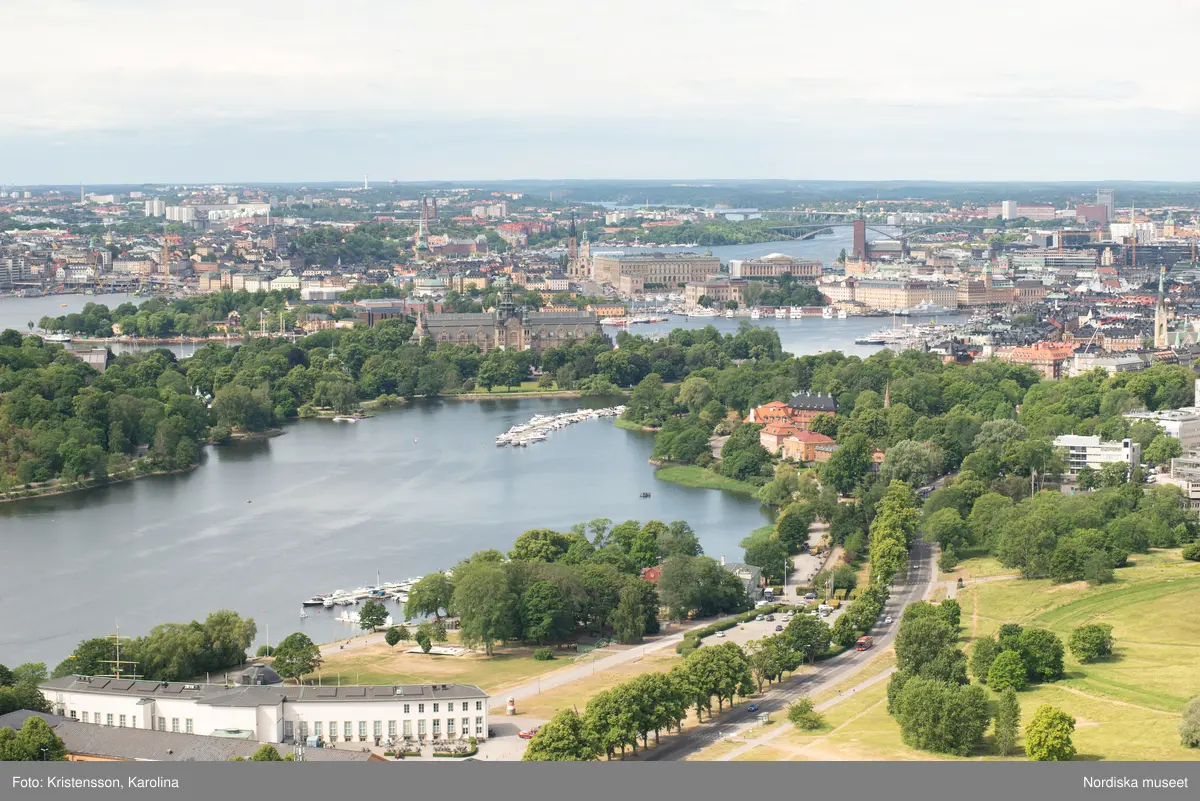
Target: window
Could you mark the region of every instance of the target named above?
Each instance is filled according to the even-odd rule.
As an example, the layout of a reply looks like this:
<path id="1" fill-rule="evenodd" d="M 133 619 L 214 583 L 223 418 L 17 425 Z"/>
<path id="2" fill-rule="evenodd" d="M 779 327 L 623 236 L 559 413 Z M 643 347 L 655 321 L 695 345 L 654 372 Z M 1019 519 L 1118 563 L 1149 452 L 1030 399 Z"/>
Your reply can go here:
<path id="1" fill-rule="evenodd" d="M 389 720 L 388 723 L 388 738 L 395 738 L 397 729 L 395 720 Z"/>
<path id="2" fill-rule="evenodd" d="M 367 737 L 367 725 L 366 721 L 359 721 L 358 728 L 358 736 L 360 741 L 365 741 Z"/>
<path id="3" fill-rule="evenodd" d="M 475 710 L 478 711 L 482 711 L 482 701 L 476 701 L 475 706 Z"/>
<path id="4" fill-rule="evenodd" d="M 131 717 L 131 727 L 136 729 L 137 727 L 137 716 L 135 715 Z"/>
<path id="5" fill-rule="evenodd" d="M 410 714 L 410 704 L 404 704 L 403 707 L 403 713 L 407 715 L 408 714 Z"/>
<path id="6" fill-rule="evenodd" d="M 172 723 L 171 732 L 180 732 L 179 723 L 179 718 L 172 718 Z"/>
<path id="7" fill-rule="evenodd" d="M 454 724 L 455 722 L 453 718 L 447 718 L 447 724 L 446 733 L 448 737 L 453 736 L 454 734 Z"/>
<path id="8" fill-rule="evenodd" d="M 438 737 L 440 734 L 440 728 L 441 720 L 435 718 L 432 722 L 432 732 L 434 737 Z"/>
<path id="9" fill-rule="evenodd" d="M 435 702 L 432 706 L 432 711 L 435 713 L 439 712 L 439 704 Z"/>
<path id="10" fill-rule="evenodd" d="M 77 713 L 73 710 L 69 712 L 69 717 L 77 720 Z"/>
<path id="11" fill-rule="evenodd" d="M 412 735 L 412 720 L 403 720 L 403 736 L 409 739 Z"/>
<path id="12" fill-rule="evenodd" d="M 423 703 L 419 703 L 421 704 L 418 704 L 418 713 L 424 713 L 425 711 L 425 706 Z"/>
<path id="13" fill-rule="evenodd" d="M 465 736 L 470 733 L 470 719 L 465 717 L 461 721 L 461 735 Z"/>
<path id="14" fill-rule="evenodd" d="M 316 720 L 313 725 L 313 735 L 319 738 L 322 736 L 322 722 Z"/>
<path id="15" fill-rule="evenodd" d="M 453 712 L 454 710 L 454 703 L 452 702 L 448 702 L 447 707 L 447 711 L 449 712 Z"/>
<path id="16" fill-rule="evenodd" d="M 418 721 L 418 736 L 424 737 L 426 730 L 426 721 L 422 719 Z"/>
<path id="17" fill-rule="evenodd" d="M 89 722 L 89 714 L 87 711 L 83 711 L 82 714 L 82 722 L 86 722 L 85 723 Z"/>
<path id="18" fill-rule="evenodd" d="M 185 733 L 194 733 L 193 724 L 193 719 L 187 718 L 185 721 Z"/>
<path id="19" fill-rule="evenodd" d="M 330 721 L 329 724 L 328 730 L 330 742 L 336 742 L 338 737 L 337 721 Z"/>
<path id="20" fill-rule="evenodd" d="M 382 722 L 377 720 L 373 722 L 373 737 L 378 738 L 382 737 Z"/>
<path id="21" fill-rule="evenodd" d="M 483 734 L 483 717 L 475 717 L 476 724 L 476 728 L 475 732 L 477 736 Z"/>
<path id="22" fill-rule="evenodd" d="M 298 728 L 299 738 L 302 742 L 306 742 L 308 738 L 308 724 L 304 721 L 298 721 Z"/>
<path id="23" fill-rule="evenodd" d="M 351 721 L 345 721 L 344 723 L 343 730 L 344 740 L 348 742 L 352 741 L 353 737 L 353 725 Z"/>
<path id="24" fill-rule="evenodd" d="M 166 731 L 165 718 L 163 717 L 158 717 L 158 731 Z"/>
<path id="25" fill-rule="evenodd" d="M 94 723 L 98 725 L 102 724 L 101 723 L 101 715 L 99 712 L 95 712 L 93 716 Z"/>
<path id="26" fill-rule="evenodd" d="M 113 726 L 113 715 L 109 712 L 106 716 L 106 726 L 111 727 Z"/>

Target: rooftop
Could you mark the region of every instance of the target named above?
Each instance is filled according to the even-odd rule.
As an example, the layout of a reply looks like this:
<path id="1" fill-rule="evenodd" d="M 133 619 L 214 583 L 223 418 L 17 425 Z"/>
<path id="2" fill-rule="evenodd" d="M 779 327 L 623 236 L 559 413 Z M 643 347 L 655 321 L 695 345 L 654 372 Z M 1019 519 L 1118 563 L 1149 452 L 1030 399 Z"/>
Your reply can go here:
<path id="1" fill-rule="evenodd" d="M 63 741 L 68 752 L 73 754 L 124 760 L 151 761 L 228 761 L 237 757 L 249 758 L 262 744 L 256 741 L 237 738 L 104 726 L 67 720 L 55 726 L 55 732 Z M 362 751 L 319 748 L 305 748 L 304 761 L 327 761 L 364 762 L 370 760 L 371 755 Z M 294 746 L 278 744 L 274 747 L 285 757 L 295 752 Z"/>

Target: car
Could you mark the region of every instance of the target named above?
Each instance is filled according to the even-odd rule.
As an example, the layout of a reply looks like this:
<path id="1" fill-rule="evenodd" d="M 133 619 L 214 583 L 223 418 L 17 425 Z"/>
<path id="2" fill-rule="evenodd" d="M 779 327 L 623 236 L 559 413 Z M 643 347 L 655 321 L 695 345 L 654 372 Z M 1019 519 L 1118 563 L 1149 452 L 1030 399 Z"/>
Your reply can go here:
<path id="1" fill-rule="evenodd" d="M 724 631 L 719 631 L 715 633 L 718 638 L 725 638 L 726 636 Z"/>
<path id="2" fill-rule="evenodd" d="M 766 620 L 769 621 L 774 621 L 775 619 L 775 615 L 773 614 L 770 614 L 766 615 Z"/>
<path id="3" fill-rule="evenodd" d="M 755 617 L 756 622 L 757 621 L 762 621 L 764 620 L 764 616 L 760 614 Z"/>
<path id="4" fill-rule="evenodd" d="M 747 707 L 747 711 L 752 713 L 757 712 L 759 708 L 759 704 L 751 704 Z"/>
<path id="5" fill-rule="evenodd" d="M 780 632 L 784 631 L 784 626 L 782 625 L 776 625 L 775 630 L 776 632 Z"/>
<path id="6" fill-rule="evenodd" d="M 890 624 L 893 622 L 893 618 L 890 616 L 886 616 L 884 620 L 885 624 Z"/>
<path id="7" fill-rule="evenodd" d="M 535 727 L 528 730 L 523 730 L 519 732 L 518 736 L 523 739 L 531 739 L 537 734 L 541 727 Z"/>

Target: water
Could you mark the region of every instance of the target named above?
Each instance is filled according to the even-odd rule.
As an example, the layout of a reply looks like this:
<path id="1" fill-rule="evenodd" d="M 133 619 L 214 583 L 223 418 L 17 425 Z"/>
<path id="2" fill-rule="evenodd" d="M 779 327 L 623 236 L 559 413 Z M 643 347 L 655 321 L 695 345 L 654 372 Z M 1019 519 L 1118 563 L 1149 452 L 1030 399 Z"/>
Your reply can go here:
<path id="1" fill-rule="evenodd" d="M 577 399 L 526 399 L 522 400 L 419 402 L 352 425 L 307 420 L 288 426 L 288 434 L 268 441 L 208 450 L 203 465 L 185 474 L 149 478 L 96 490 L 0 506 L 0 564 L 7 565 L 0 600 L 10 612 L 0 635 L 0 662 L 10 665 L 30 660 L 58 663 L 80 638 L 111 633 L 117 619 L 124 634 L 138 635 L 161 622 L 185 622 L 222 607 L 256 618 L 260 644 L 301 629 L 320 642 L 355 633 L 356 627 L 333 620 L 342 610 L 309 609 L 310 618 L 300 620 L 301 601 L 315 593 L 374 584 L 375 580 L 397 581 L 446 567 L 484 547 L 508 550 L 520 532 L 538 526 L 566 530 L 573 523 L 593 518 L 687 520 L 696 530 L 707 554 L 740 558 L 739 540 L 771 519 L 768 511 L 746 495 L 688 488 L 656 480 L 648 462 L 653 436 L 614 428 L 611 420 L 587 421 L 552 433 L 546 442 L 523 449 L 496 448 L 494 437 L 536 413 L 548 414 L 588 405 Z M 388 604 L 390 613 L 400 619 L 400 607 Z"/>
<path id="2" fill-rule="evenodd" d="M 12 328 L 23 332 L 28 330 L 28 323 L 32 321 L 36 325 L 42 316 L 60 317 L 70 313 L 81 312 L 85 305 L 92 302 L 105 305 L 111 309 L 125 302 L 131 302 L 138 306 L 148 298 L 136 297 L 130 294 L 113 294 L 89 295 L 80 294 L 52 295 L 32 298 L 14 297 L 0 298 L 0 330 Z"/>

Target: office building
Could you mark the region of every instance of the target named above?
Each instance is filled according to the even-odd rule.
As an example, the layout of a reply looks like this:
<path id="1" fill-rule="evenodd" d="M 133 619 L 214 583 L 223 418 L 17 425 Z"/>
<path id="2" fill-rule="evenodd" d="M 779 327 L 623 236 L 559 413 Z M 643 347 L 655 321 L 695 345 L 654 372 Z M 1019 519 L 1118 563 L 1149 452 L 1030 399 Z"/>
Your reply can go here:
<path id="1" fill-rule="evenodd" d="M 613 286 L 624 295 L 640 294 L 648 288 L 674 290 L 690 282 L 702 281 L 719 272 L 721 262 L 717 257 L 688 252 L 680 253 L 656 253 L 631 254 L 617 253 L 597 253 L 593 255 L 593 273 L 595 281 Z"/>
<path id="2" fill-rule="evenodd" d="M 769 278 L 776 279 L 788 273 L 799 281 L 810 283 L 818 281 L 822 274 L 822 264 L 819 260 L 801 259 L 776 253 L 758 258 L 743 260 L 737 259 L 729 261 L 730 277 L 736 279 L 741 278 L 752 279 Z"/>
<path id="3" fill-rule="evenodd" d="M 1115 203 L 1115 192 L 1111 189 L 1099 189 L 1096 193 L 1096 204 L 1106 207 L 1107 213 L 1107 217 L 1110 221 L 1113 217 Z"/>
<path id="4" fill-rule="evenodd" d="M 1099 436 L 1063 435 L 1055 438 L 1052 445 L 1063 454 L 1068 474 L 1072 476 L 1078 475 L 1079 471 L 1086 466 L 1097 472 L 1109 463 L 1123 463 L 1128 470 L 1140 464 L 1141 445 L 1128 438 L 1118 441 L 1102 441 Z"/>

